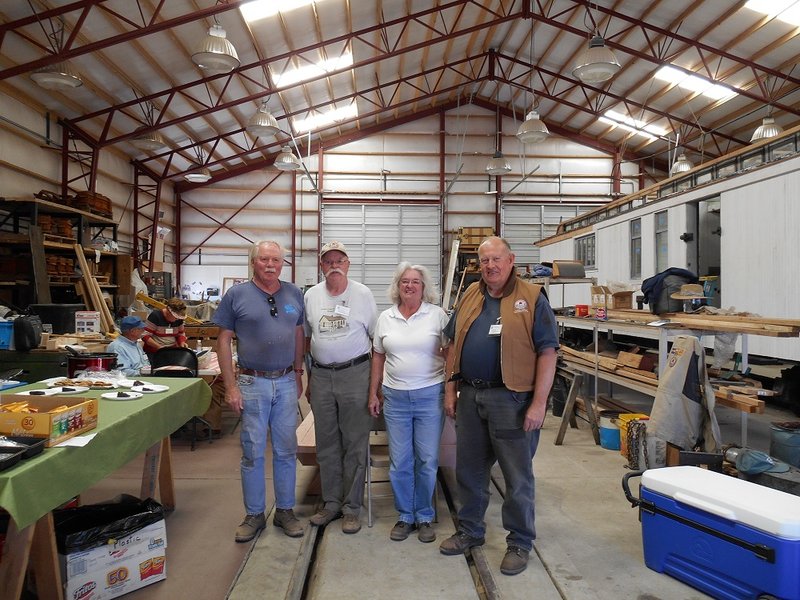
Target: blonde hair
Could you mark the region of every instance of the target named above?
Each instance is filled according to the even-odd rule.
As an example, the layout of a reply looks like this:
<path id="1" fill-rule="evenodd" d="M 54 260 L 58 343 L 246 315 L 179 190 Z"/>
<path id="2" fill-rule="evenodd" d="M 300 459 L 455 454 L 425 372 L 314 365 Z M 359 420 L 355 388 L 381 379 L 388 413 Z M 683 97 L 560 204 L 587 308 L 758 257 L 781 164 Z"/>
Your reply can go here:
<path id="1" fill-rule="evenodd" d="M 387 291 L 387 296 L 393 304 L 400 304 L 399 282 L 406 270 L 412 270 L 416 271 L 420 274 L 423 284 L 422 301 L 437 305 L 439 301 L 439 293 L 427 267 L 420 265 L 413 265 L 409 262 L 405 261 L 400 263 L 397 267 Z"/>

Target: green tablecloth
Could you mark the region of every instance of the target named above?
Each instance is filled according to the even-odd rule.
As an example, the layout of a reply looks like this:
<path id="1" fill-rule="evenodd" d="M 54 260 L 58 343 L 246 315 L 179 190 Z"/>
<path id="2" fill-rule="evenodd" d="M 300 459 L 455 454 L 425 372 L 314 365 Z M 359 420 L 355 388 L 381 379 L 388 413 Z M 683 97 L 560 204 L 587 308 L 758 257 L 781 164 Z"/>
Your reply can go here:
<path id="1" fill-rule="evenodd" d="M 21 462 L 7 471 L 0 472 L 0 507 L 8 511 L 20 530 L 32 524 L 48 512 L 75 496 L 143 453 L 156 442 L 168 436 L 195 415 L 202 415 L 208 408 L 212 391 L 202 379 L 148 377 L 147 382 L 168 385 L 170 389 L 164 393 L 148 394 L 137 400 L 108 400 L 100 398 L 101 390 L 90 391 L 80 395 L 99 398 L 98 427 L 86 433 L 96 433 L 94 439 L 84 447 L 47 448 L 38 456 Z M 42 384 L 32 384 L 12 391 L 42 388 Z"/>

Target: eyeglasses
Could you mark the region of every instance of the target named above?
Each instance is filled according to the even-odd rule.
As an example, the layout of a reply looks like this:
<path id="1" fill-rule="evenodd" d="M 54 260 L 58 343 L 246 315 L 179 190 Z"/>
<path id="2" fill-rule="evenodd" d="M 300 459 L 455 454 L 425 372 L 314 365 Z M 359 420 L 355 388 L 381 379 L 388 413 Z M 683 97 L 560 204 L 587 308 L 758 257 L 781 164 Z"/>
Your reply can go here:
<path id="1" fill-rule="evenodd" d="M 275 296 L 268 296 L 267 301 L 270 306 L 270 314 L 273 318 L 277 318 L 278 316 L 278 310 L 276 305 L 276 301 L 274 297 Z"/>
<path id="2" fill-rule="evenodd" d="M 347 258 L 334 259 L 336 260 L 324 259 L 322 260 L 322 264 L 327 267 L 332 266 L 342 266 L 347 262 Z"/>

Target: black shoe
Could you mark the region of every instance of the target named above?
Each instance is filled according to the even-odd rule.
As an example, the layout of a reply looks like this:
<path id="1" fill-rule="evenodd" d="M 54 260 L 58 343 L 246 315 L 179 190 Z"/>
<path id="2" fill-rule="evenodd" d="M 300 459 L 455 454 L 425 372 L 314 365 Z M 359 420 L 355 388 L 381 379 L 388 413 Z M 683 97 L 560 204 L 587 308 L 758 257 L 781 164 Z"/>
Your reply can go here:
<path id="1" fill-rule="evenodd" d="M 474 547 L 483 545 L 485 542 L 485 538 L 479 538 L 473 537 L 459 530 L 458 532 L 445 540 L 440 545 L 440 552 L 445 555 L 455 555 L 462 554 L 468 549 Z"/>
<path id="2" fill-rule="evenodd" d="M 408 538 L 410 534 L 415 528 L 414 524 L 402 521 L 398 521 L 391 530 L 390 535 L 390 539 L 394 541 L 402 541 Z"/>

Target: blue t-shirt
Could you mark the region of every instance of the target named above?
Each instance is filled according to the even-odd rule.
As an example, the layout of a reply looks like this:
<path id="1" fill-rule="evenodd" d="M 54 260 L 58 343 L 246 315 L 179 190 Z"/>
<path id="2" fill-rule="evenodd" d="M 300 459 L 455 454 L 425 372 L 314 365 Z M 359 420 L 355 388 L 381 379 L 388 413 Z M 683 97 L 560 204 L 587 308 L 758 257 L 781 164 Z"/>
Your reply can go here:
<path id="1" fill-rule="evenodd" d="M 303 295 L 300 289 L 292 283 L 282 281 L 279 290 L 273 295 L 267 294 L 251 281 L 231 287 L 222 299 L 213 317 L 213 322 L 221 327 L 235 332 L 237 340 L 238 362 L 241 367 L 264 371 L 273 371 L 285 369 L 293 363 L 295 354 L 296 326 L 302 326 L 304 319 Z M 269 298 L 274 298 L 274 306 L 277 313 L 275 317 L 271 315 L 272 304 Z"/>
<path id="2" fill-rule="evenodd" d="M 487 381 L 502 381 L 500 362 L 500 335 L 490 336 L 489 331 L 490 326 L 497 323 L 500 316 L 500 298 L 494 298 L 486 291 L 484 295 L 484 303 L 480 314 L 469 328 L 462 347 L 460 366 L 460 373 L 463 379 L 481 379 Z M 534 327 L 532 338 L 535 350 L 539 352 L 547 348 L 559 348 L 557 325 L 553 311 L 545 294 L 541 292 L 538 296 L 534 311 Z M 447 337 L 454 340 L 456 312 L 454 313 L 444 331 Z"/>

